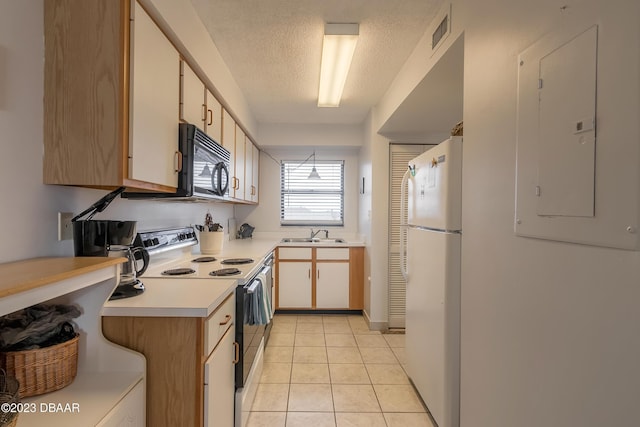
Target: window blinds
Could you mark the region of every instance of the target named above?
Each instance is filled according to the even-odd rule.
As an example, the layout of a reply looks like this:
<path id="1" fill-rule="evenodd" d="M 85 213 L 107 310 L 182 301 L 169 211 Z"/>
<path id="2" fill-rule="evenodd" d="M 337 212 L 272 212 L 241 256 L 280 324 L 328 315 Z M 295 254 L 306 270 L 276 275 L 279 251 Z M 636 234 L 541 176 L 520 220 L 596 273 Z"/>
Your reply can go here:
<path id="1" fill-rule="evenodd" d="M 304 163 L 300 161 L 281 161 L 281 210 L 280 215 L 281 225 L 336 225 L 340 226 L 344 225 L 344 161 L 320 161 Z M 314 165 L 321 179 L 308 179 Z"/>

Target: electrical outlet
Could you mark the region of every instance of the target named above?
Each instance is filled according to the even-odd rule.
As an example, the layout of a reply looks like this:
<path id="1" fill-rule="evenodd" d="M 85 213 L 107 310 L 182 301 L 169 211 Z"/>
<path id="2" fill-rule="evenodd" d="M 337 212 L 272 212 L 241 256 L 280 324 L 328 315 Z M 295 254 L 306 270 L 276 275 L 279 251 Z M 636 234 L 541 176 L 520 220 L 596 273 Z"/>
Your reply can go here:
<path id="1" fill-rule="evenodd" d="M 58 240 L 60 241 L 65 240 L 69 240 L 73 239 L 73 231 L 71 219 L 73 218 L 73 213 L 69 212 L 58 212 Z"/>

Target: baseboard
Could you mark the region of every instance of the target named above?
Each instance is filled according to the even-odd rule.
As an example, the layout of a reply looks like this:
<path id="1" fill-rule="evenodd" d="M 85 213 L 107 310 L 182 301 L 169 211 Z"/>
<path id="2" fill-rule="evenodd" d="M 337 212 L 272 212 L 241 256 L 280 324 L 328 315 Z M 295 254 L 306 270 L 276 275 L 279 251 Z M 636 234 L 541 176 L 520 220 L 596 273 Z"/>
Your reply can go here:
<path id="1" fill-rule="evenodd" d="M 304 309 L 278 309 L 274 312 L 277 314 L 292 314 L 313 315 L 336 314 L 356 315 L 363 314 L 363 310 L 352 310 L 330 309 L 314 309 L 310 310 Z"/>
<path id="2" fill-rule="evenodd" d="M 363 310 L 362 313 L 363 316 L 368 325 L 369 329 L 382 332 L 386 332 L 389 328 L 388 327 L 388 322 L 375 322 L 371 320 L 366 310 Z"/>

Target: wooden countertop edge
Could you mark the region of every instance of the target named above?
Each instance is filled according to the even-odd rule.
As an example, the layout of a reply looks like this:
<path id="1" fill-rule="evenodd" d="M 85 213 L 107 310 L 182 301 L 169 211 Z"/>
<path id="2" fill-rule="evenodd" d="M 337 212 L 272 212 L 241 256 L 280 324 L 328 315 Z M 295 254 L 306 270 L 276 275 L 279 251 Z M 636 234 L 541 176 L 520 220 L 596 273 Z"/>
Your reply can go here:
<path id="1" fill-rule="evenodd" d="M 127 260 L 121 257 L 42 257 L 0 264 L 0 298 L 5 297 L 41 287 L 57 282 L 119 264 Z"/>

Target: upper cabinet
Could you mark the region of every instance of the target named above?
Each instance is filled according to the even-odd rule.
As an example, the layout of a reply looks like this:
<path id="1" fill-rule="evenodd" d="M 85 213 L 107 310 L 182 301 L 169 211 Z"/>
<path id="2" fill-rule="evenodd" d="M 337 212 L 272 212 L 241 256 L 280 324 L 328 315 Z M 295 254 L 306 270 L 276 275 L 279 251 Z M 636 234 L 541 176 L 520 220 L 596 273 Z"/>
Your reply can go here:
<path id="1" fill-rule="evenodd" d="M 249 137 L 245 137 L 245 163 L 246 167 L 245 174 L 245 200 L 251 202 L 258 203 L 259 173 L 259 158 L 260 154 L 259 150 L 251 140 Z"/>
<path id="2" fill-rule="evenodd" d="M 245 133 L 236 123 L 235 142 L 235 174 L 232 180 L 233 187 L 231 196 L 240 200 L 245 200 L 245 185 L 246 179 L 245 174 L 246 170 L 245 165 L 246 160 L 245 157 Z"/>
<path id="3" fill-rule="evenodd" d="M 208 89 L 206 91 L 206 120 L 204 129 L 206 133 L 219 143 L 221 143 L 222 125 L 222 108 L 221 104 Z"/>
<path id="4" fill-rule="evenodd" d="M 221 144 L 222 128 L 222 109 L 221 104 L 198 77 L 192 69 L 184 60 L 179 63 L 181 68 L 180 95 L 180 120 L 194 125 L 203 130 L 212 138 L 217 142 Z"/>
<path id="5" fill-rule="evenodd" d="M 88 2 L 84 0 L 44 1 L 45 23 L 44 150 L 43 183 L 48 184 L 70 185 L 103 188 L 125 186 L 131 189 L 165 192 L 176 192 L 181 159 L 178 150 L 178 126 L 181 121 L 196 125 L 230 151 L 230 196 L 233 202 L 257 203 L 259 151 L 240 126 L 204 82 L 208 79 L 199 77 L 176 48 L 141 5 L 136 0 L 116 0 L 105 2 Z"/>
<path id="6" fill-rule="evenodd" d="M 234 197 L 235 193 L 236 179 L 235 160 L 236 122 L 227 110 L 223 108 L 222 131 L 222 144 L 230 153 L 229 176 L 229 193 L 230 197 Z"/>
<path id="7" fill-rule="evenodd" d="M 176 77 L 176 68 L 179 62 L 179 55 L 173 46 L 138 3 L 134 1 L 132 10 L 131 35 L 130 107 L 131 111 L 129 142 L 129 177 L 135 180 L 153 183 L 171 187 L 177 187 L 177 172 L 174 162 L 177 146 L 178 124 L 176 118 L 178 110 L 175 102 L 179 95 L 179 88 Z"/>
<path id="8" fill-rule="evenodd" d="M 89 2 L 82 0 L 69 0 L 62 2 L 45 2 L 45 78 L 44 121 L 44 156 L 43 179 L 45 183 L 97 187 L 114 187 L 121 186 L 173 193 L 177 186 L 177 145 L 179 104 L 179 53 L 138 3 L 129 1 Z"/>
<path id="9" fill-rule="evenodd" d="M 229 195 L 237 201 L 248 203 L 258 203 L 259 150 L 233 118 L 227 110 L 223 108 L 222 119 L 222 145 L 231 152 L 230 169 L 230 176 Z"/>
<path id="10" fill-rule="evenodd" d="M 180 61 L 180 120 L 196 125 L 200 129 L 204 130 L 204 126 L 206 114 L 205 94 L 206 90 L 205 86 L 194 72 L 185 61 Z"/>

